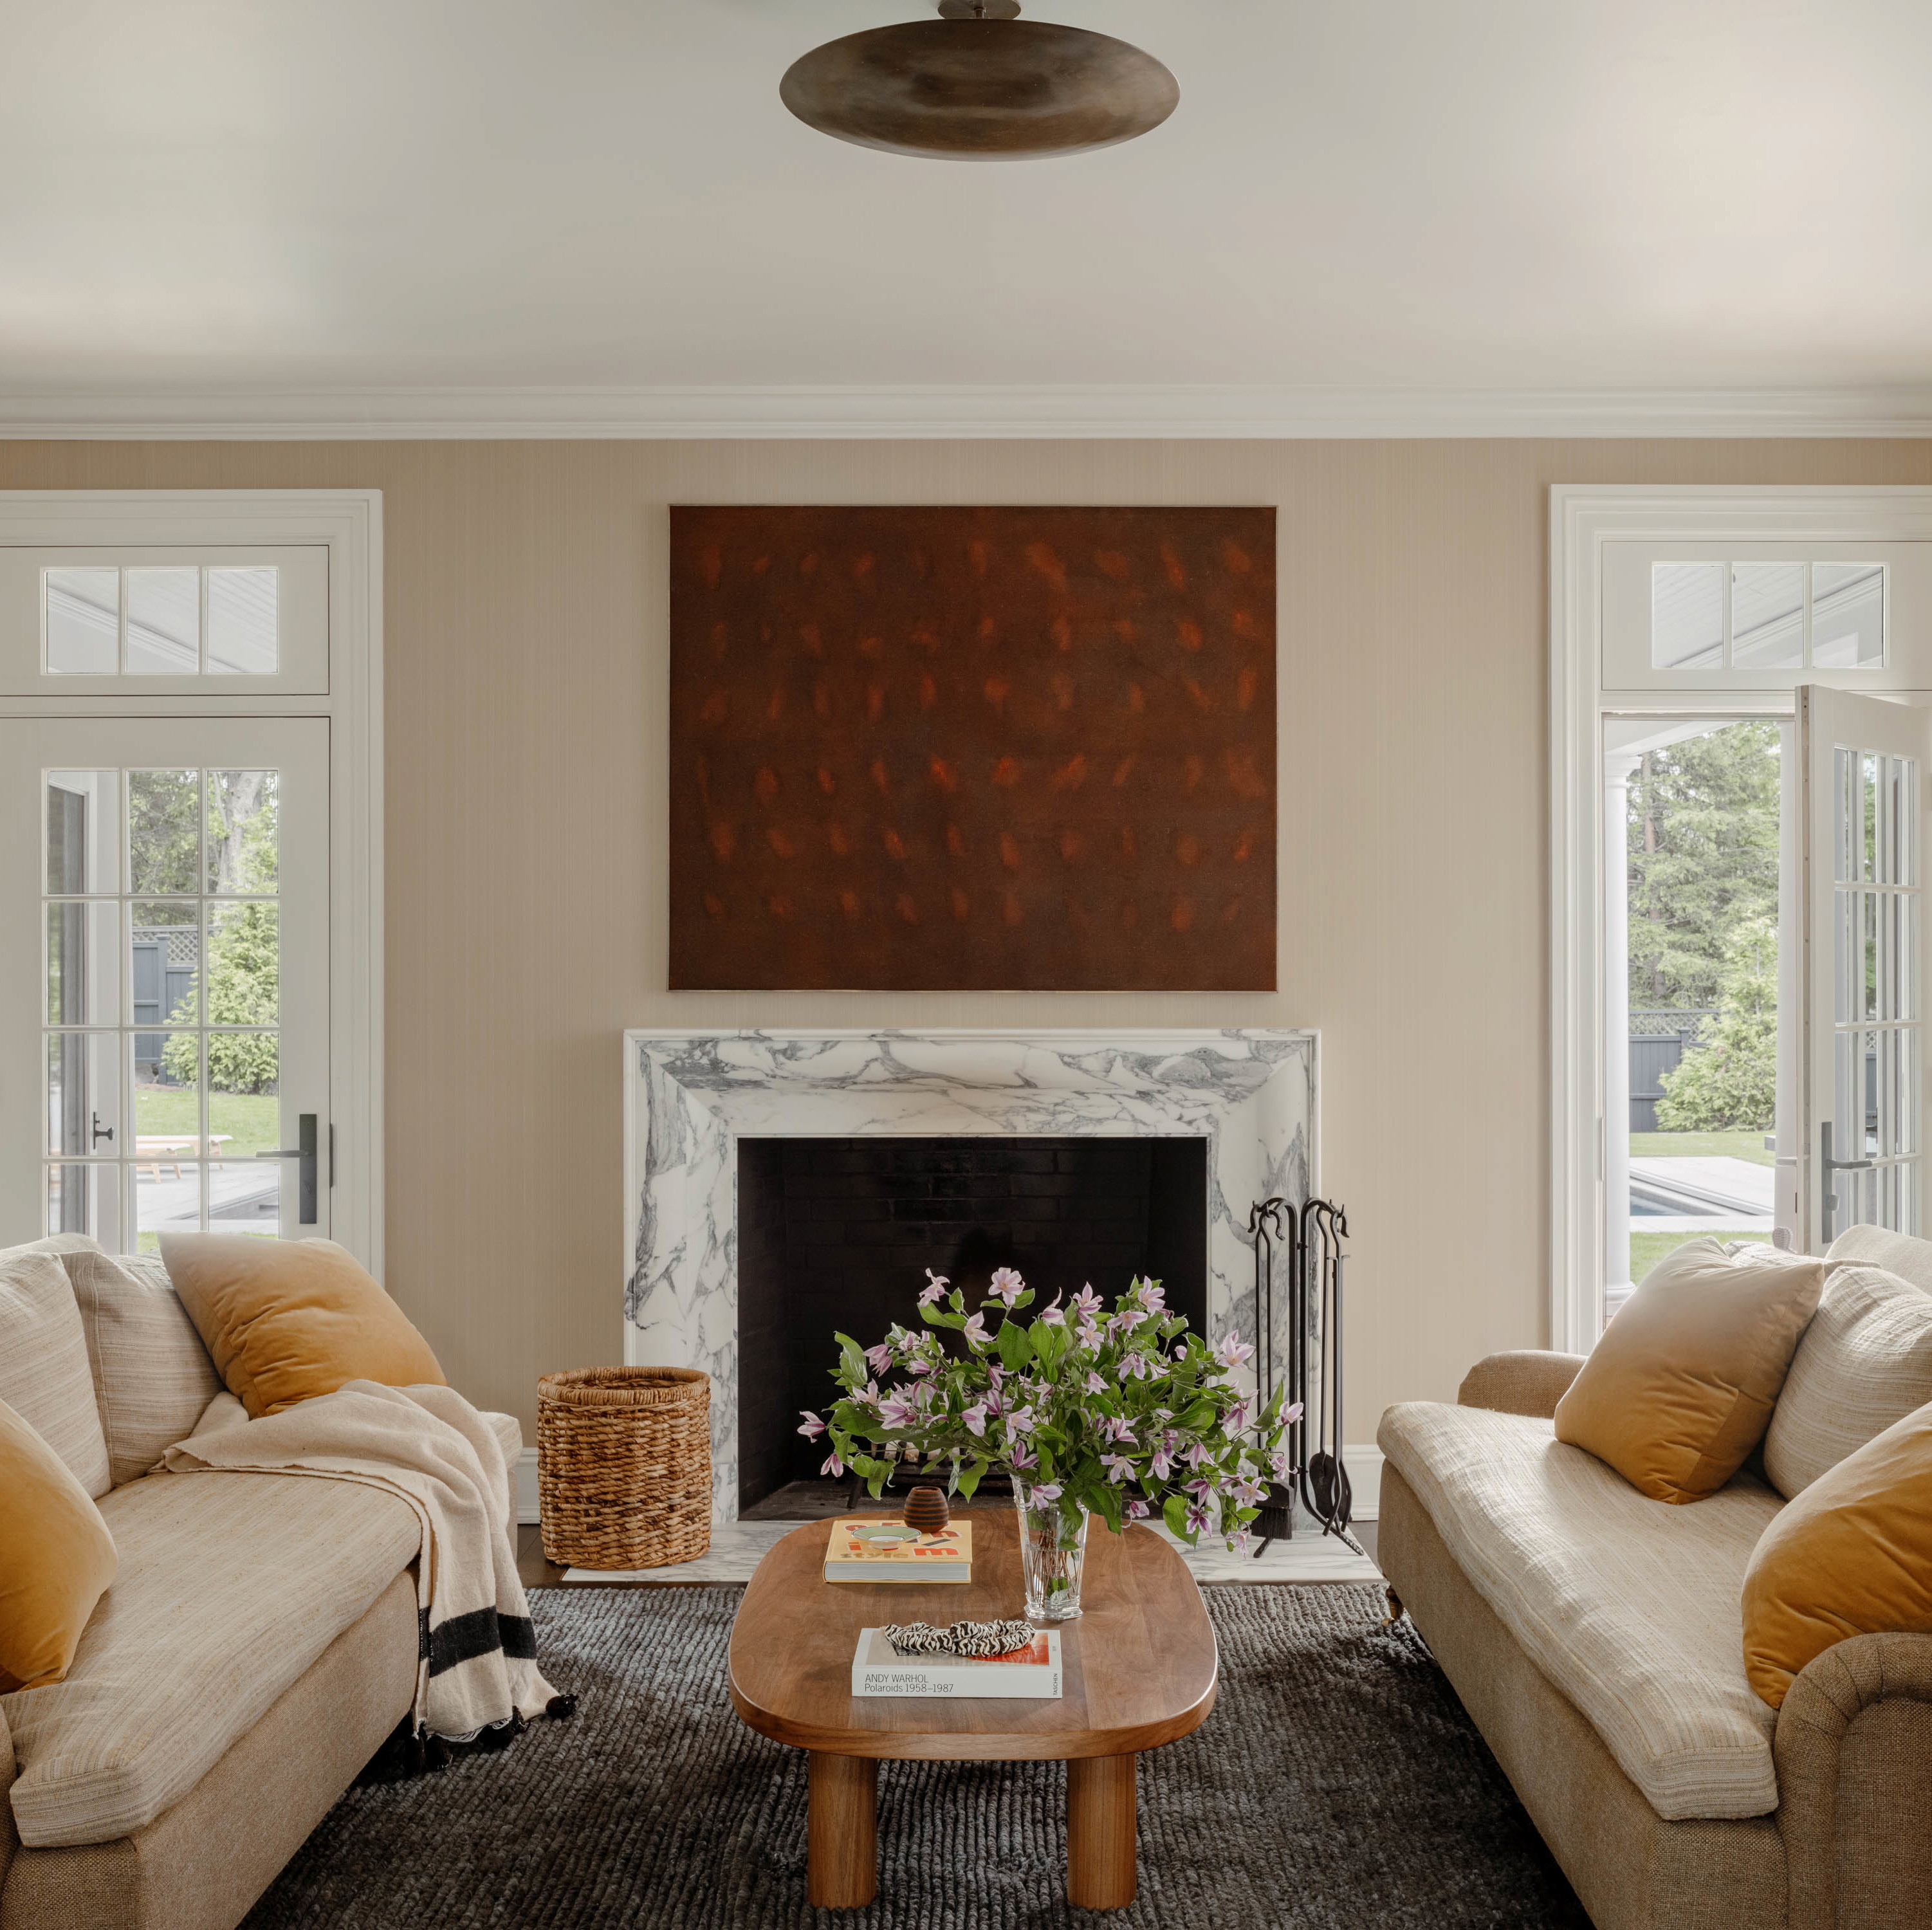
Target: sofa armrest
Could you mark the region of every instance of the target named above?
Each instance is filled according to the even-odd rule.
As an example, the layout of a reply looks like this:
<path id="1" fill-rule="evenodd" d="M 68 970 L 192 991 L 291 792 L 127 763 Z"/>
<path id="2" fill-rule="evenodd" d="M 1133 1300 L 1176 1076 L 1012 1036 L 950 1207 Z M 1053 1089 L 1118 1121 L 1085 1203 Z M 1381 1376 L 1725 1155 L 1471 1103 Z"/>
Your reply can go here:
<path id="1" fill-rule="evenodd" d="M 1552 1417 L 1557 1404 L 1585 1363 L 1582 1356 L 1546 1351 L 1525 1350 L 1496 1353 L 1481 1360 L 1466 1374 L 1458 1391 L 1457 1404 L 1544 1418 Z"/>
<path id="2" fill-rule="evenodd" d="M 10 1803 L 10 1787 L 17 1775 L 17 1764 L 4 1712 L 0 1710 L 0 1891 L 4 1889 L 10 1863 L 20 1843 Z"/>
<path id="3" fill-rule="evenodd" d="M 1833 1930 L 1855 1923 L 1932 1921 L 1932 1633 L 1864 1634 L 1833 1645 L 1814 1659 L 1795 1679 L 1778 1718 L 1773 1744 L 1780 1797 L 1777 1817 L 1787 1856 L 1790 1930 Z"/>

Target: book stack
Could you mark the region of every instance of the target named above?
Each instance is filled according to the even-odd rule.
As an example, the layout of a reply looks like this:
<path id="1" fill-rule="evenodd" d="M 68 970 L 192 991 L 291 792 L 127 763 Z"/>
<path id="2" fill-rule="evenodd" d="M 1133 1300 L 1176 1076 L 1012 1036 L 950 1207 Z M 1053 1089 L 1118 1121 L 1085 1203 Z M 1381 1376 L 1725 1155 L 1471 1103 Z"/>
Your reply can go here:
<path id="1" fill-rule="evenodd" d="M 971 1580 L 971 1523 L 956 1520 L 946 1528 L 930 1534 L 910 1529 L 896 1516 L 842 1517 L 831 1525 L 824 1571 L 825 1580 L 830 1583 L 966 1583 Z"/>
<path id="2" fill-rule="evenodd" d="M 901 1656 L 892 1649 L 881 1628 L 861 1629 L 853 1662 L 851 1694 L 855 1697 L 899 1696 L 902 1697 L 1057 1699 L 1064 1694 L 1060 1634 L 1057 1629 L 1038 1631 L 1024 1648 L 1002 1657 L 973 1659 L 944 1654 Z"/>

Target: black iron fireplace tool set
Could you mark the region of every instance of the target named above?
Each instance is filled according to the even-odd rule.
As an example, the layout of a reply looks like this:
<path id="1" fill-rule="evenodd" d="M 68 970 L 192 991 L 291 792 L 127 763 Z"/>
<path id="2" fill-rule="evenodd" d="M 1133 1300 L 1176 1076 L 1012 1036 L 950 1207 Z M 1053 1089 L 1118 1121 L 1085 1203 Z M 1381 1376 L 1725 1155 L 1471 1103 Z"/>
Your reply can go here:
<path id="1" fill-rule="evenodd" d="M 1299 1207 L 1278 1196 L 1256 1203 L 1248 1218 L 1256 1254 L 1256 1379 L 1262 1405 L 1285 1383 L 1286 1404 L 1301 1407 L 1288 1432 L 1289 1476 L 1272 1484 L 1254 1526 L 1258 1559 L 1273 1540 L 1292 1538 L 1298 1496 L 1307 1515 L 1358 1553 L 1364 1552 L 1351 1532 L 1352 1493 L 1342 1454 L 1342 1313 L 1346 1217 L 1343 1208 L 1314 1198 Z M 1287 1333 L 1284 1359 L 1278 1338 L 1277 1272 L 1286 1270 Z"/>

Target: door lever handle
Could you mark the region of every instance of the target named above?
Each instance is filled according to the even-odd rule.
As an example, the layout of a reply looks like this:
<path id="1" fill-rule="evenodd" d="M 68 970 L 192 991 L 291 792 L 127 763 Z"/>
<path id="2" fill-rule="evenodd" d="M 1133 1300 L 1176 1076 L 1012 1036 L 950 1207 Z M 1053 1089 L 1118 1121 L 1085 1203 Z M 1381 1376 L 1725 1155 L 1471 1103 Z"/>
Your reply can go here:
<path id="1" fill-rule="evenodd" d="M 1832 1121 L 1820 1122 L 1821 1212 L 1821 1243 L 1828 1247 L 1834 1233 L 1835 1176 L 1839 1172 L 1853 1172 L 1874 1170 L 1877 1162 L 1871 1160 L 1840 1161 L 1833 1157 L 1834 1130 Z"/>
<path id="2" fill-rule="evenodd" d="M 102 1127 L 98 1111 L 91 1115 L 92 1143 L 96 1145 L 104 1139 L 112 1143 L 116 1136 L 116 1128 L 112 1125 Z"/>
<path id="3" fill-rule="evenodd" d="M 317 1223 L 318 1166 L 318 1115 L 310 1112 L 298 1115 L 298 1145 L 293 1148 L 260 1151 L 252 1157 L 258 1160 L 292 1159 L 298 1161 L 298 1223 L 307 1226 Z"/>

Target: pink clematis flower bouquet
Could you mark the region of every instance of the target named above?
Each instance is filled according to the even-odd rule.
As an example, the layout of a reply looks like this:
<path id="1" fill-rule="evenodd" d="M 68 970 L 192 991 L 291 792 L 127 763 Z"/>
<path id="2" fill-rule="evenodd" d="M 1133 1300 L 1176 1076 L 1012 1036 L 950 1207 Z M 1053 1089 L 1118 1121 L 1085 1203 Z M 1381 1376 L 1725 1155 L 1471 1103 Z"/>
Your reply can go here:
<path id="1" fill-rule="evenodd" d="M 898 1462 L 916 1462 L 929 1477 L 944 1473 L 949 1491 L 970 1498 L 990 1468 L 1010 1471 L 1022 1505 L 1054 1503 L 1103 1517 L 1111 1529 L 1155 1513 L 1190 1545 L 1210 1532 L 1242 1549 L 1270 1480 L 1282 1478 L 1286 1430 L 1300 1409 L 1285 1407 L 1280 1388 L 1257 1412 L 1256 1396 L 1234 1379 L 1254 1350 L 1232 1333 L 1213 1349 L 1166 1304 L 1159 1282 L 1136 1278 L 1110 1312 L 1091 1287 L 1028 1319 L 1034 1295 L 1016 1270 L 1000 1268 L 989 1297 L 969 1313 L 962 1293 L 930 1271 L 919 1304 L 923 1333 L 896 1325 L 871 1349 L 840 1333 L 840 1362 L 830 1371 L 841 1391 L 825 1417 L 807 1412 L 800 1433 L 828 1438 L 827 1473 L 856 1472 L 876 1499 Z M 963 1352 L 948 1352 L 933 1329 L 957 1331 Z"/>

